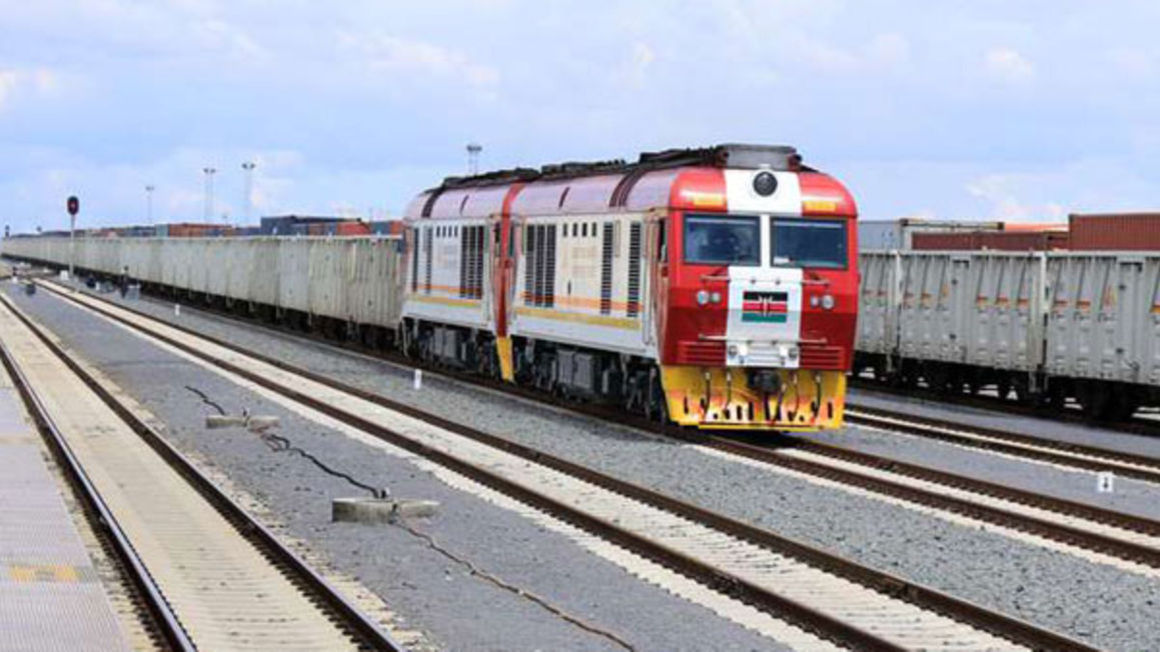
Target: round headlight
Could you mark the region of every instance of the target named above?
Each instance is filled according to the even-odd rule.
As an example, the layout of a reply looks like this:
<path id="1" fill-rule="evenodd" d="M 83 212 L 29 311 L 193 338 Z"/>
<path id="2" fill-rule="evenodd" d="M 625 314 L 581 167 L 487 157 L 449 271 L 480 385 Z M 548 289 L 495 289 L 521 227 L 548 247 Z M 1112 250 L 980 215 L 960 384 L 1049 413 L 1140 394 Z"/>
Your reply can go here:
<path id="1" fill-rule="evenodd" d="M 739 352 L 739 347 L 735 344 L 729 344 L 727 351 L 729 357 L 736 357 Z"/>
<path id="2" fill-rule="evenodd" d="M 832 310 L 835 306 L 835 300 L 833 296 L 829 294 L 824 294 L 821 299 L 821 303 L 822 307 L 826 310 Z"/>
<path id="3" fill-rule="evenodd" d="M 767 197 L 771 195 L 777 190 L 778 182 L 774 174 L 768 171 L 763 171 L 754 176 L 753 183 L 754 192 L 763 197 Z"/>
<path id="4" fill-rule="evenodd" d="M 714 303 L 720 303 L 722 299 L 720 292 L 713 291 L 710 296 L 710 300 Z"/>
<path id="5" fill-rule="evenodd" d="M 710 295 L 708 291 L 702 289 L 697 292 L 695 296 L 698 305 L 704 306 L 708 303 L 710 299 Z"/>
<path id="6" fill-rule="evenodd" d="M 820 303 L 820 298 L 816 295 L 811 295 L 809 301 L 810 307 L 815 308 L 819 307 Z"/>
<path id="7" fill-rule="evenodd" d="M 798 358 L 799 352 L 796 347 L 790 347 L 787 352 L 787 357 L 791 360 L 795 360 Z"/>

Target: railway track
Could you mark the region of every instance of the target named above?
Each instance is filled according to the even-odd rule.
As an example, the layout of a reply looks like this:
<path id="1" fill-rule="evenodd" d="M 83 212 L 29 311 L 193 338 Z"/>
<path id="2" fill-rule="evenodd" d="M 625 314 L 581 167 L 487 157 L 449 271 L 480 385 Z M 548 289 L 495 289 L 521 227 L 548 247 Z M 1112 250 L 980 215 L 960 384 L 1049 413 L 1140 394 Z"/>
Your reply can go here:
<path id="1" fill-rule="evenodd" d="M 1153 575 L 1160 567 L 1160 521 L 1011 487 L 799 437 L 761 443 L 665 426 L 647 420 L 610 412 L 598 406 L 555 401 L 557 407 L 608 420 L 614 420 L 671 439 L 844 486 L 856 488 L 948 514 L 953 514 L 1069 546 L 1087 553 L 1086 557 Z M 451 374 L 455 380 L 542 402 L 546 397 L 505 383 L 491 383 L 467 374 Z M 170 327 L 237 349 L 232 344 L 170 323 Z M 1093 456 L 1089 470 L 1119 470 L 1117 466 L 1105 465 Z M 909 423 L 915 431 L 926 432 L 913 418 L 895 416 L 893 421 Z M 889 428 L 891 423 L 866 417 L 865 424 Z M 149 315 L 121 306 L 117 308 L 153 321 Z M 929 424 L 933 427 L 960 428 L 957 424 Z M 414 365 L 413 361 L 389 359 L 396 364 Z M 1113 455 L 1117 452 L 1086 448 Z M 117 306 L 97 296 L 93 299 Z M 284 363 L 266 358 L 272 365 Z M 946 435 L 955 444 L 959 439 Z M 1128 461 L 1137 457 L 1124 454 Z M 864 417 L 860 412 L 852 421 Z"/>
<path id="2" fill-rule="evenodd" d="M 1095 421 L 1078 408 L 1067 406 L 1062 409 L 1051 409 L 1026 404 L 981 393 L 972 394 L 939 392 L 924 386 L 897 386 L 862 376 L 853 375 L 848 381 L 850 387 L 881 394 L 928 400 L 935 402 L 1023 416 L 1038 419 L 1047 419 L 1069 424 L 1095 427 L 1120 433 L 1147 436 L 1160 436 L 1160 419 L 1134 416 L 1125 420 Z"/>
<path id="3" fill-rule="evenodd" d="M 438 464 L 660 564 L 825 640 L 857 649 L 1021 649 L 1090 650 L 1087 645 L 897 577 L 885 574 L 773 533 L 544 453 L 316 374 L 89 296 L 53 289 L 60 296 L 222 373 L 238 378 Z"/>
<path id="4" fill-rule="evenodd" d="M 1097 472 L 1109 471 L 1117 475 L 1160 484 L 1160 458 L 1153 457 L 979 426 L 968 425 L 951 421 L 917 416 L 902 412 L 860 405 L 848 405 L 846 413 L 846 420 L 855 424 L 881 428 L 945 442 L 1078 469 Z"/>
<path id="5" fill-rule="evenodd" d="M 235 503 L 127 407 L 110 390 L 8 301 L 0 296 L 0 356 L 40 430 L 46 437 L 69 481 L 119 561 L 159 638 L 172 650 L 403 650 L 390 636 Z"/>

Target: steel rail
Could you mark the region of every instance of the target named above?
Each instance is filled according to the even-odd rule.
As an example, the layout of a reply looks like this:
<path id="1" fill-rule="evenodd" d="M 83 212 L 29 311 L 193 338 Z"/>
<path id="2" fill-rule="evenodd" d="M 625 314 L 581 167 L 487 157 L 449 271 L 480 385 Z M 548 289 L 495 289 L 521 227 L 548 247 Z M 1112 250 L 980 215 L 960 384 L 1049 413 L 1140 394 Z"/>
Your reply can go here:
<path id="1" fill-rule="evenodd" d="M 318 602 L 332 616 L 339 620 L 363 647 L 384 652 L 405 652 L 405 647 L 393 639 L 390 634 L 346 598 L 328 581 L 295 552 L 281 542 L 273 532 L 253 517 L 196 467 L 191 461 L 138 416 L 44 332 L 42 328 L 13 306 L 8 298 L 0 294 L 0 302 L 119 417 L 235 527 L 240 534 L 267 555 L 299 589 Z"/>
<path id="2" fill-rule="evenodd" d="M 177 652 L 195 652 L 197 648 L 192 642 L 163 594 L 109 508 L 92 482 L 52 418 L 51 414 L 13 357 L 6 344 L 0 341 L 0 360 L 10 376 L 29 413 L 72 487 L 84 506 L 89 522 L 115 553 L 121 571 L 129 580 L 151 619 L 151 623 L 170 650 Z"/>
<path id="3" fill-rule="evenodd" d="M 1160 521 L 1020 489 L 799 437 L 778 438 L 772 446 L 748 443 L 733 437 L 686 430 L 623 414 L 612 414 L 601 406 L 563 402 L 507 383 L 495 383 L 472 375 L 433 369 L 438 373 L 451 375 L 455 380 L 540 402 L 548 401 L 563 409 L 606 420 L 611 419 L 663 437 L 712 448 L 772 465 L 862 488 L 878 493 L 1037 535 L 1052 540 L 1106 553 L 1126 560 L 1160 568 L 1160 550 L 1108 536 L 981 504 L 811 461 L 779 454 L 776 449 L 781 446 L 982 495 L 1148 535 L 1160 537 Z M 274 331 L 280 335 L 315 344 L 334 344 L 233 316 L 208 311 L 209 317 Z M 165 322 L 170 327 L 208 339 L 228 348 L 231 344 L 176 324 Z M 415 361 L 375 355 L 374 360 L 416 366 Z M 131 313 L 156 320 L 151 315 L 124 305 L 107 302 Z M 344 353 L 361 353 L 351 347 L 339 346 Z M 85 293 L 95 299 L 108 302 L 104 298 Z M 273 365 L 281 361 L 265 359 Z"/>
<path id="4" fill-rule="evenodd" d="M 902 413 L 881 408 L 861 406 L 847 406 L 846 420 L 851 423 L 893 430 L 917 436 L 1096 472 L 1110 471 L 1122 476 L 1160 484 L 1160 459 L 1148 456 L 984 427 Z M 971 434 L 988 439 L 975 439 Z"/>
<path id="5" fill-rule="evenodd" d="M 992 396 L 962 393 L 944 393 L 922 386 L 898 387 L 857 376 L 850 376 L 849 386 L 871 392 L 913 398 L 917 397 L 935 402 L 1023 416 L 1103 429 L 1117 433 L 1150 436 L 1160 435 L 1160 421 L 1134 416 L 1122 421 L 1096 421 L 1077 409 L 1050 409 Z"/>
<path id="6" fill-rule="evenodd" d="M 869 588 L 1034 649 L 1078 651 L 1096 650 L 1083 643 L 922 585 L 859 564 L 808 545 L 518 443 L 492 435 L 315 372 L 309 371 L 182 325 L 165 322 L 143 312 L 85 293 L 89 297 L 160 325 L 419 420 L 583 480 L 651 506 L 694 521 Z M 69 295 L 71 290 L 52 290 L 56 295 L 207 362 L 403 448 L 462 473 L 526 503 L 554 512 L 557 516 L 635 550 L 637 536 L 520 487 L 488 472 L 325 402 L 282 385 L 100 307 L 88 305 Z M 817 628 L 833 619 L 796 603 L 785 605 L 782 598 L 762 604 L 763 590 L 669 550 L 648 550 L 656 545 L 646 541 L 638 553 L 673 567 L 713 588 L 790 619 L 824 637 L 850 645 L 851 639 Z M 870 637 L 875 643 L 856 649 L 885 649 L 877 645 L 891 645 Z M 845 630 L 853 629 L 843 623 L 836 623 Z"/>

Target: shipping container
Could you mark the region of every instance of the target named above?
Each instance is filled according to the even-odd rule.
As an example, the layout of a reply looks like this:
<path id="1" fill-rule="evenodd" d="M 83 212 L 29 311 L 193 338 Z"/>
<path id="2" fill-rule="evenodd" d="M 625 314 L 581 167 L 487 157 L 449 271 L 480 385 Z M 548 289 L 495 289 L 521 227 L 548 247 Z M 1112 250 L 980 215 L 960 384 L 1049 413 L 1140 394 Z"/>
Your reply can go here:
<path id="1" fill-rule="evenodd" d="M 284 215 L 286 216 L 270 216 L 262 217 L 260 221 L 261 232 L 265 235 L 282 235 L 299 233 L 306 231 L 297 229 L 296 227 L 319 223 L 333 223 L 351 220 L 348 218 L 317 216 Z"/>
<path id="2" fill-rule="evenodd" d="M 913 248 L 913 236 L 919 233 L 933 231 L 997 231 L 1003 229 L 1004 223 L 997 221 L 950 221 L 913 218 L 901 218 L 897 220 L 883 221 L 858 221 L 858 240 L 859 248 L 865 250 L 889 250 L 893 249 L 906 250 Z"/>
<path id="3" fill-rule="evenodd" d="M 371 234 L 371 229 L 367 223 L 360 221 L 351 221 L 336 223 L 336 235 L 345 236 L 362 236 Z"/>
<path id="4" fill-rule="evenodd" d="M 1069 249 L 1069 235 L 1067 231 L 1053 230 L 1025 231 L 1006 231 L 999 232 L 979 232 L 979 249 L 985 250 L 1008 251 L 1042 251 L 1065 250 Z"/>
<path id="5" fill-rule="evenodd" d="M 1066 231 L 1053 230 L 1023 231 L 1003 231 L 952 232 L 934 232 L 914 233 L 912 241 L 912 251 L 978 251 L 983 250 L 1006 251 L 1040 251 L 1065 250 L 1069 248 L 1069 237 Z"/>
<path id="6" fill-rule="evenodd" d="M 1078 251 L 1092 251 L 1139 250 L 1160 251 L 1160 213 L 1126 213 L 1122 214 L 1073 214 L 1069 216 L 1071 240 L 1071 249 Z"/>

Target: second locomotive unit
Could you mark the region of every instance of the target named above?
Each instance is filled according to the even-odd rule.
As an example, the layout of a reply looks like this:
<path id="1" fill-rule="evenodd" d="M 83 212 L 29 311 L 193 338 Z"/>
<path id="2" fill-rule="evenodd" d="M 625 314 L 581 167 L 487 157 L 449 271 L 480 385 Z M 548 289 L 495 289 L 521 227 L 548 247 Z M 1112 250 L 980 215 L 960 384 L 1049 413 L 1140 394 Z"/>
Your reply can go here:
<path id="1" fill-rule="evenodd" d="M 638 162 L 573 163 L 452 178 L 415 198 L 406 211 L 406 252 L 400 335 L 405 351 L 429 361 L 471 370 L 583 400 L 612 402 L 654 418 L 696 427 L 816 430 L 838 427 L 842 421 L 846 373 L 851 364 L 857 307 L 856 206 L 849 192 L 835 179 L 805 166 L 791 147 L 725 145 L 710 148 L 641 154 Z"/>

